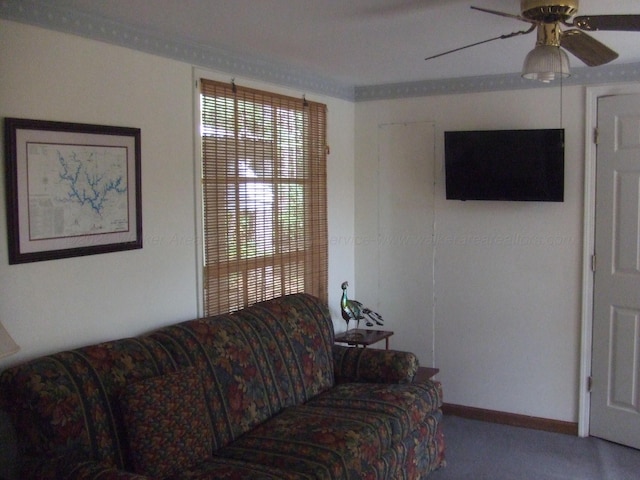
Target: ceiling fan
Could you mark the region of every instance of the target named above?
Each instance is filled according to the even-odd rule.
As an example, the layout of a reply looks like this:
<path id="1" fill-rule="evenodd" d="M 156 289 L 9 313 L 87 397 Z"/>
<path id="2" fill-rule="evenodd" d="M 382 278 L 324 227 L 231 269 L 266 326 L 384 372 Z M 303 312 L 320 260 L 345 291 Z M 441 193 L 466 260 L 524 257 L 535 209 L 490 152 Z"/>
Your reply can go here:
<path id="1" fill-rule="evenodd" d="M 549 82 L 556 78 L 569 76 L 569 62 L 565 49 L 589 66 L 599 66 L 610 62 L 619 57 L 617 53 L 585 32 L 602 30 L 615 31 L 640 31 L 640 14 L 576 16 L 579 6 L 579 0 L 520 0 L 521 14 L 517 15 L 473 6 L 470 8 L 483 12 L 519 20 L 531 24 L 528 29 L 502 35 L 454 49 L 426 58 L 428 60 L 481 44 L 500 39 L 505 39 L 530 33 L 537 29 L 536 47 L 526 56 L 522 73 L 523 77 Z M 570 29 L 561 29 L 562 24 Z"/>

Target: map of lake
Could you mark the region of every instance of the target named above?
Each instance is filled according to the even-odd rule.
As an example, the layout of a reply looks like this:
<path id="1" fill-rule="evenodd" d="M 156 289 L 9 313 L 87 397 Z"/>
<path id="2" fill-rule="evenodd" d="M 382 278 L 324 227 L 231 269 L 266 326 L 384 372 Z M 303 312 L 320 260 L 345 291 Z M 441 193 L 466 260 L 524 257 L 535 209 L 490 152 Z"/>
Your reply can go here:
<path id="1" fill-rule="evenodd" d="M 126 147 L 37 143 L 27 143 L 29 239 L 34 240 L 93 235 L 129 231 L 127 152 Z"/>

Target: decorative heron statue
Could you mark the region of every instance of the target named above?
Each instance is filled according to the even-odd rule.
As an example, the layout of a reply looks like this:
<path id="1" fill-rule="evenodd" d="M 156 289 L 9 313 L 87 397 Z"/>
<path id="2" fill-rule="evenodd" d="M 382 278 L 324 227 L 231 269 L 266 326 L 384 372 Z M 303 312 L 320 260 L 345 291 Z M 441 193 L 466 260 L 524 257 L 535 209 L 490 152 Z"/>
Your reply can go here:
<path id="1" fill-rule="evenodd" d="M 341 284 L 342 294 L 340 305 L 342 318 L 343 318 L 347 324 L 347 332 L 349 329 L 349 324 L 351 320 L 356 320 L 356 330 L 358 329 L 360 320 L 365 320 L 366 326 L 383 325 L 384 320 L 381 315 L 364 306 L 361 302 L 354 300 L 348 298 L 347 293 L 348 282 L 346 281 Z M 360 334 L 354 332 L 353 336 L 356 337 Z"/>

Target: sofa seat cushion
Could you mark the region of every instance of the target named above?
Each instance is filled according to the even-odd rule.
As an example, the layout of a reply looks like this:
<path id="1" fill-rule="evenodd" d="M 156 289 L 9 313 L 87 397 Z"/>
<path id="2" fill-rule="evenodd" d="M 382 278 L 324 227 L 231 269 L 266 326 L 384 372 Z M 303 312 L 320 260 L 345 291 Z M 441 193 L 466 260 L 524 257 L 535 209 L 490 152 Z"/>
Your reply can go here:
<path id="1" fill-rule="evenodd" d="M 188 369 L 126 385 L 121 395 L 120 404 L 126 428 L 130 454 L 135 472 L 155 478 L 162 478 L 185 469 L 210 457 L 213 449 L 212 444 L 213 434 L 199 375 L 192 367 Z"/>
<path id="2" fill-rule="evenodd" d="M 380 478 L 385 475 L 376 475 L 375 470 L 392 446 L 392 433 L 388 415 L 373 411 L 303 406 L 289 408 L 214 454 L 225 457 L 273 467 L 296 473 L 300 478 L 325 479 L 339 479 L 364 478 L 363 474 L 368 473 L 369 478 Z"/>
<path id="3" fill-rule="evenodd" d="M 371 384 L 359 383 L 341 384 L 311 400 L 307 405 L 312 408 L 333 408 L 344 412 L 355 411 L 384 415 L 389 428 L 392 433 L 392 441 L 397 442 L 405 438 L 422 423 L 427 415 L 438 410 L 442 404 L 441 390 L 432 382 L 409 384 Z"/>
<path id="4" fill-rule="evenodd" d="M 313 477 L 301 475 L 297 473 L 270 466 L 252 463 L 245 461 L 219 457 L 212 457 L 207 460 L 191 468 L 180 472 L 170 477 L 165 478 L 164 480 L 313 480 Z"/>

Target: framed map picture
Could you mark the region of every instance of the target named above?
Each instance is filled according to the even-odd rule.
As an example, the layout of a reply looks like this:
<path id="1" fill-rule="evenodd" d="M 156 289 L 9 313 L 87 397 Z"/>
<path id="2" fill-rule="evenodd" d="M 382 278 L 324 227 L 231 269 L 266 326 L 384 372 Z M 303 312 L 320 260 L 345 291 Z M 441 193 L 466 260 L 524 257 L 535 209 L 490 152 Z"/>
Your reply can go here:
<path id="1" fill-rule="evenodd" d="M 142 248 L 140 129 L 134 128 L 6 118 L 4 127 L 5 133 L 9 263 L 14 264 L 95 254 Z"/>

